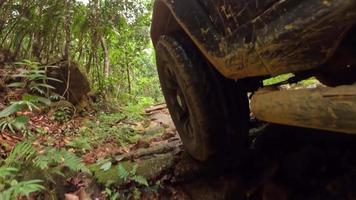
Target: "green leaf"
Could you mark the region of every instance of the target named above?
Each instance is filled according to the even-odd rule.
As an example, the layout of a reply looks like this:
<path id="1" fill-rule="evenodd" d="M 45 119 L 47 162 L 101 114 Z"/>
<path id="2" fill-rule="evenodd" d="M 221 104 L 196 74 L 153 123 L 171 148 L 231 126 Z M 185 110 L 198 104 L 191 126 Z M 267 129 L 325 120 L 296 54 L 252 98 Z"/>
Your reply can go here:
<path id="1" fill-rule="evenodd" d="M 39 168 L 43 170 L 48 169 L 49 161 L 49 156 L 39 155 L 41 156 L 37 156 L 34 160 L 34 166 Z"/>
<path id="2" fill-rule="evenodd" d="M 13 126 L 17 129 L 19 130 L 23 129 L 28 122 L 29 120 L 29 118 L 25 116 L 18 116 L 20 117 L 16 117 L 13 123 Z"/>
<path id="3" fill-rule="evenodd" d="M 149 186 L 148 182 L 146 178 L 142 176 L 134 176 L 132 177 L 133 181 L 134 181 L 139 184 L 142 185 L 149 187 L 147 186 Z"/>
<path id="4" fill-rule="evenodd" d="M 62 83 L 63 81 L 60 80 L 55 78 L 48 77 L 45 79 L 50 80 Z"/>
<path id="5" fill-rule="evenodd" d="M 25 142 L 27 141 L 16 144 L 16 145 L 12 150 L 10 154 L 6 159 L 5 162 L 5 166 L 12 166 L 18 164 L 22 162 L 25 162 L 29 160 L 36 154 L 36 151 L 30 142 Z"/>
<path id="6" fill-rule="evenodd" d="M 2 178 L 6 178 L 8 176 L 13 174 L 19 170 L 15 168 L 6 167 L 5 169 L 5 167 L 1 167 L 0 170 L 0 177 Z"/>
<path id="7" fill-rule="evenodd" d="M 3 200 L 11 200 L 11 198 L 12 188 L 11 190 L 10 189 L 0 192 L 0 199 Z"/>
<path id="8" fill-rule="evenodd" d="M 13 82 L 15 83 L 8 84 L 7 87 L 24 87 L 26 84 L 23 82 Z"/>
<path id="9" fill-rule="evenodd" d="M 7 107 L 3 110 L 0 113 L 0 118 L 6 117 L 11 115 L 19 111 L 22 107 L 22 105 L 14 103 Z"/>
<path id="10" fill-rule="evenodd" d="M 48 84 L 38 83 L 34 84 L 37 86 L 35 87 L 42 87 L 52 89 L 56 89 L 54 87 Z"/>
<path id="11" fill-rule="evenodd" d="M 50 106 L 52 102 L 47 98 L 43 97 L 41 97 L 37 96 L 37 98 L 38 102 L 42 103 L 48 106 Z"/>
<path id="12" fill-rule="evenodd" d="M 89 169 L 87 168 L 85 164 L 82 160 L 82 159 L 78 157 L 74 154 L 64 150 L 62 150 L 61 153 L 63 157 L 64 163 L 64 165 L 68 167 L 70 169 L 77 172 L 81 171 L 89 174 L 91 173 Z"/>
<path id="13" fill-rule="evenodd" d="M 125 180 L 126 181 L 129 175 L 128 171 L 126 170 L 122 164 L 119 164 L 118 167 L 118 173 L 120 178 Z"/>
<path id="14" fill-rule="evenodd" d="M 139 165 L 135 164 L 132 169 L 130 173 L 132 174 L 130 175 L 135 175 L 137 170 L 138 166 Z"/>
<path id="15" fill-rule="evenodd" d="M 19 182 L 11 187 L 13 187 L 13 197 L 17 198 L 21 196 L 26 196 L 28 197 L 31 193 L 40 191 L 45 189 L 45 187 L 40 184 L 44 182 L 41 180 L 28 180 L 30 181 L 25 181 Z"/>
<path id="16" fill-rule="evenodd" d="M 100 169 L 104 170 L 102 171 L 107 171 L 111 168 L 112 164 L 112 163 L 113 162 L 110 161 L 106 162 L 102 165 L 101 165 Z"/>
<path id="17" fill-rule="evenodd" d="M 16 132 L 13 127 L 12 123 L 8 123 L 7 126 L 9 130 L 13 133 L 17 133 Z"/>

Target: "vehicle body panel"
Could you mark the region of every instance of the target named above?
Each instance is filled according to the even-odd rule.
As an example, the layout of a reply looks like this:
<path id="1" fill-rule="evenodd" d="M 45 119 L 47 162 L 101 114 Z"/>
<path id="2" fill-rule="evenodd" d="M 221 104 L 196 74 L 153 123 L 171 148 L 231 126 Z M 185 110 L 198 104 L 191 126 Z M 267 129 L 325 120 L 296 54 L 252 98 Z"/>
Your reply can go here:
<path id="1" fill-rule="evenodd" d="M 200 5 L 201 4 L 208 14 L 210 19 L 219 32 L 220 32 L 225 36 L 232 35 L 236 30 L 264 12 L 279 0 L 199 0 Z"/>
<path id="2" fill-rule="evenodd" d="M 218 71 L 228 78 L 237 79 L 258 76 L 271 75 L 308 70 L 318 67 L 326 62 L 333 54 L 347 32 L 354 24 L 356 20 L 356 0 L 277 0 L 256 1 L 248 0 L 215 0 L 166 0 L 156 0 L 155 4 L 151 36 L 154 44 L 161 35 L 172 33 L 178 28 L 183 30 Z"/>

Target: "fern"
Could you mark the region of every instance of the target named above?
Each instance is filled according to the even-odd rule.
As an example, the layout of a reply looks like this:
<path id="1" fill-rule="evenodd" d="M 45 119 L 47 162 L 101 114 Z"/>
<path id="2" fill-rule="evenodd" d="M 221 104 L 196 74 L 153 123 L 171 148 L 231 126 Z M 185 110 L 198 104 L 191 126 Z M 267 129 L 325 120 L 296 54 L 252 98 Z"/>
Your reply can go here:
<path id="1" fill-rule="evenodd" d="M 132 180 L 140 185 L 143 185 L 147 187 L 149 186 L 148 182 L 146 178 L 142 176 L 134 175 L 132 178 Z"/>
<path id="2" fill-rule="evenodd" d="M 126 170 L 122 164 L 119 164 L 118 167 L 118 171 L 119 177 L 125 181 L 127 180 L 129 176 L 129 172 Z"/>
<path id="3" fill-rule="evenodd" d="M 43 190 L 44 188 L 45 187 L 40 184 L 44 181 L 38 180 L 30 180 L 18 182 L 15 178 L 19 170 L 15 168 L 7 167 L 1 167 L 0 170 L 1 184 L 2 188 L 0 188 L 0 199 L 3 200 L 7 200 L 18 199 L 18 197 L 23 196 L 29 196 L 31 193 Z"/>
<path id="4" fill-rule="evenodd" d="M 34 160 L 34 166 L 39 168 L 43 170 L 48 169 L 50 165 L 62 165 L 67 167 L 71 170 L 77 172 L 81 171 L 82 172 L 89 173 L 90 175 L 90 171 L 86 166 L 82 159 L 76 156 L 76 155 L 65 150 L 60 150 L 53 148 L 51 148 L 46 151 L 46 154 L 41 155 L 37 156 Z"/>
<path id="5" fill-rule="evenodd" d="M 0 118 L 8 117 L 9 116 L 17 112 L 23 108 L 23 105 L 17 104 L 11 104 L 11 105 L 7 107 L 3 110 L 0 113 Z"/>
<path id="6" fill-rule="evenodd" d="M 51 161 L 49 157 L 46 155 L 41 155 L 37 156 L 34 160 L 33 166 L 34 165 L 36 167 L 42 169 L 40 170 L 45 170 L 49 168 L 50 161 Z"/>
<path id="7" fill-rule="evenodd" d="M 125 181 L 132 181 L 140 185 L 143 185 L 147 187 L 149 186 L 147 179 L 145 177 L 138 175 L 136 175 L 137 168 L 137 164 L 136 166 L 135 164 L 131 170 L 132 171 L 127 171 L 123 165 L 121 164 L 119 164 L 118 167 L 118 173 L 119 177 Z"/>
<path id="8" fill-rule="evenodd" d="M 67 151 L 54 148 L 48 148 L 44 154 L 36 155 L 36 150 L 30 142 L 21 142 L 14 147 L 8 158 L 4 161 L 5 165 L 0 168 L 0 184 L 2 188 L 0 186 L 0 200 L 8 200 L 16 199 L 23 196 L 29 196 L 31 193 L 40 191 L 45 189 L 43 185 L 40 185 L 44 182 L 41 180 L 26 180 L 18 181 L 18 178 L 23 178 L 26 171 L 30 168 L 37 168 L 42 170 L 44 176 L 44 180 L 54 182 L 53 175 L 56 174 L 64 176 L 62 172 L 65 166 L 72 171 L 77 172 L 82 171 L 90 174 L 90 171 L 82 160 L 74 154 Z M 18 169 L 13 167 L 13 166 L 18 167 Z"/>
<path id="9" fill-rule="evenodd" d="M 56 68 L 56 66 L 40 66 L 40 63 L 34 62 L 27 60 L 22 61 L 24 62 L 18 62 L 14 64 L 19 65 L 23 65 L 28 66 L 28 69 L 24 69 L 19 73 L 15 75 L 12 76 L 16 78 L 21 78 L 25 79 L 24 82 L 17 82 L 9 84 L 8 87 L 12 87 L 21 88 L 27 89 L 29 91 L 36 92 L 42 95 L 45 95 L 46 93 L 45 91 L 49 89 L 56 89 L 52 86 L 45 83 L 49 80 L 60 82 L 62 82 L 60 80 L 48 77 L 47 77 L 45 68 Z"/>
<path id="10" fill-rule="evenodd" d="M 43 181 L 39 180 L 33 180 L 18 182 L 16 180 L 12 180 L 11 182 L 11 186 L 7 190 L 0 192 L 0 199 L 3 200 L 9 200 L 16 199 L 21 196 L 26 196 L 28 197 L 31 193 L 40 191 L 46 189 L 39 183 L 43 183 Z"/>
<path id="11" fill-rule="evenodd" d="M 84 162 L 78 157 L 72 153 L 63 150 L 62 153 L 64 161 L 63 161 L 65 166 L 66 166 L 70 169 L 77 172 L 81 171 L 90 174 L 90 170 L 86 167 Z"/>
<path id="12" fill-rule="evenodd" d="M 36 154 L 36 150 L 33 147 L 31 143 L 27 142 L 20 142 L 22 143 L 18 143 L 13 149 L 8 157 L 5 161 L 6 166 L 12 166 L 16 164 L 23 164 L 23 162 L 26 162 L 30 160 Z"/>
<path id="13" fill-rule="evenodd" d="M 13 175 L 13 173 L 18 172 L 18 169 L 14 168 L 9 168 L 1 167 L 0 170 L 0 177 L 4 179 L 8 176 Z"/>

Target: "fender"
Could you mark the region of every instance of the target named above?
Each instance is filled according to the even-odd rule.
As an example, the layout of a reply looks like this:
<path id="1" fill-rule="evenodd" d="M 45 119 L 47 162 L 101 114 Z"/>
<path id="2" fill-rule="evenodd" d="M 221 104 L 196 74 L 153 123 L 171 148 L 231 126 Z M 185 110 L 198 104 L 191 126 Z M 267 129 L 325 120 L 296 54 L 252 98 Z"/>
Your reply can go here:
<path id="1" fill-rule="evenodd" d="M 316 0 L 280 0 L 257 17 L 242 25 L 229 35 L 223 35 L 213 24 L 205 10 L 196 0 L 155 0 L 152 29 L 151 36 L 154 45 L 161 35 L 170 34 L 179 30 L 183 30 L 215 68 L 227 78 L 236 79 L 266 75 L 275 75 L 312 69 L 321 66 L 332 56 L 347 32 L 354 24 L 356 20 L 356 0 L 330 0 L 326 1 Z"/>

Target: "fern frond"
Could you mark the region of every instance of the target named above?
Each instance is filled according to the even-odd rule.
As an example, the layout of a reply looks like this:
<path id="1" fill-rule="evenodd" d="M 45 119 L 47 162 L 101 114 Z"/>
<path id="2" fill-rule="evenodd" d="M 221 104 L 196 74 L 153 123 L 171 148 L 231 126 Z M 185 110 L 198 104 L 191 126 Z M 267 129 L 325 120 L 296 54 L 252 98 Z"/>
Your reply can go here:
<path id="1" fill-rule="evenodd" d="M 12 175 L 16 172 L 18 172 L 18 169 L 14 168 L 5 167 L 1 167 L 0 170 L 0 177 L 4 179 L 8 176 L 11 175 Z"/>
<path id="2" fill-rule="evenodd" d="M 45 187 L 40 184 L 44 182 L 41 180 L 33 180 L 18 182 L 15 180 L 13 180 L 11 186 L 11 187 L 4 191 L 0 192 L 0 199 L 5 200 L 17 199 L 22 196 L 27 196 L 27 197 L 32 193 L 41 191 L 45 189 Z"/>
<path id="3" fill-rule="evenodd" d="M 42 170 L 48 169 L 48 167 L 50 160 L 48 156 L 46 155 L 41 155 L 37 156 L 34 160 L 33 166 L 34 165 L 36 167 L 41 169 Z"/>
<path id="4" fill-rule="evenodd" d="M 142 176 L 140 176 L 136 175 L 132 177 L 132 180 L 140 185 L 143 185 L 147 187 L 149 186 L 148 182 L 146 178 Z"/>
<path id="5" fill-rule="evenodd" d="M 0 192 L 0 199 L 3 200 L 11 200 L 11 196 L 12 190 L 8 190 L 10 189 Z"/>
<path id="6" fill-rule="evenodd" d="M 23 181 L 18 183 L 17 185 L 13 186 L 14 187 L 14 191 L 13 195 L 14 197 L 25 196 L 29 196 L 31 193 L 40 191 L 45 189 L 45 187 L 40 184 L 44 182 L 41 180 L 30 180 L 28 181 Z"/>
<path id="7" fill-rule="evenodd" d="M 118 173 L 119 177 L 125 181 L 127 180 L 129 176 L 129 172 L 126 170 L 122 164 L 119 164 L 118 167 Z"/>
<path id="8" fill-rule="evenodd" d="M 30 142 L 25 142 L 27 141 L 19 143 L 13 148 L 13 149 L 8 157 L 5 161 L 6 166 L 12 166 L 16 164 L 21 163 L 20 161 L 25 162 L 29 160 L 36 154 L 36 150 L 35 150 Z"/>
<path id="9" fill-rule="evenodd" d="M 66 151 L 62 151 L 62 153 L 64 161 L 63 161 L 65 166 L 66 166 L 70 169 L 77 172 L 81 171 L 90 174 L 90 170 L 86 167 L 85 163 L 83 162 L 81 158 L 78 157 L 74 154 L 70 152 Z"/>

